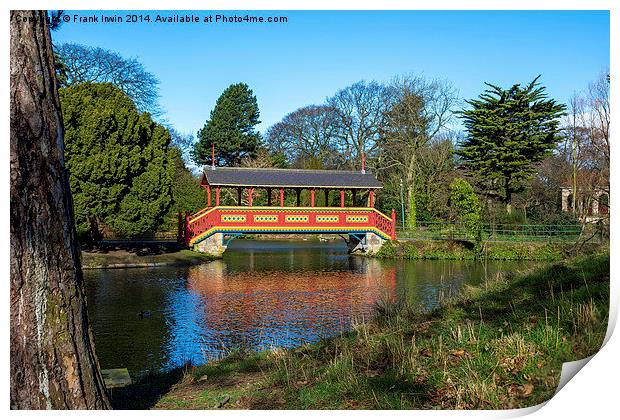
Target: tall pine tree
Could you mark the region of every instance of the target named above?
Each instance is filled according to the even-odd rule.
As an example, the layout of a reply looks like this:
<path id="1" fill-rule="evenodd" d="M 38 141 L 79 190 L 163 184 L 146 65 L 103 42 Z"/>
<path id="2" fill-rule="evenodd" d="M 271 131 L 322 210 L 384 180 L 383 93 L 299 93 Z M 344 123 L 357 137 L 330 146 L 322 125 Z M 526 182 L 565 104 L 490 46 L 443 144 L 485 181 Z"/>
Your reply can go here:
<path id="1" fill-rule="evenodd" d="M 495 197 L 505 204 L 507 212 L 510 213 L 513 195 L 524 190 L 534 169 L 534 165 L 550 155 L 558 140 L 559 117 L 564 115 L 565 106 L 547 98 L 544 87 L 538 83 L 539 75 L 524 88 L 519 83 L 506 90 L 487 83 L 488 89 L 476 99 L 465 101 L 470 105 L 471 109 L 460 112 L 467 133 L 457 152 L 473 177 L 488 196 Z"/>
<path id="2" fill-rule="evenodd" d="M 211 164 L 211 148 L 215 143 L 216 155 L 216 165 L 221 166 L 234 166 L 239 164 L 244 157 L 255 157 L 260 138 L 254 128 L 259 122 L 259 110 L 256 98 L 250 88 L 244 83 L 238 83 L 228 87 L 218 99 L 215 106 L 210 115 L 210 119 L 198 133 L 198 140 L 195 145 L 192 155 L 195 162 L 199 165 Z"/>

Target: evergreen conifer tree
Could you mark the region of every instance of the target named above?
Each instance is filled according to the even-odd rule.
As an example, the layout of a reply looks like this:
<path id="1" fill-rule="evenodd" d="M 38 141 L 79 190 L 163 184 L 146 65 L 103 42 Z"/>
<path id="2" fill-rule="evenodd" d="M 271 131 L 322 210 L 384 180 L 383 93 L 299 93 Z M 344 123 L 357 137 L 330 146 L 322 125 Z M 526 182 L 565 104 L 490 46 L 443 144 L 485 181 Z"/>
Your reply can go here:
<path id="1" fill-rule="evenodd" d="M 466 101 L 472 108 L 460 113 L 466 129 L 466 136 L 457 152 L 472 175 L 486 195 L 497 198 L 506 205 L 506 211 L 510 213 L 513 194 L 523 191 L 534 169 L 534 165 L 550 155 L 558 140 L 559 117 L 564 115 L 565 106 L 547 98 L 544 87 L 538 83 L 539 76 L 525 87 L 517 84 L 506 90 L 487 83 L 488 89 L 476 99 Z"/>
<path id="2" fill-rule="evenodd" d="M 210 115 L 210 119 L 198 133 L 198 140 L 195 145 L 192 155 L 195 162 L 199 165 L 211 164 L 212 145 L 215 144 L 216 156 L 216 166 L 234 166 L 239 164 L 244 157 L 254 158 L 260 142 L 260 135 L 253 129 L 259 122 L 259 110 L 256 98 L 250 88 L 244 83 L 238 83 L 230 86 L 222 93 Z"/>
<path id="3" fill-rule="evenodd" d="M 109 83 L 84 83 L 59 90 L 65 128 L 65 162 L 70 175 L 70 183 L 74 202 L 75 220 L 78 234 L 96 241 L 104 225 L 110 226 L 115 232 L 125 236 L 134 236 L 159 228 L 172 202 L 171 188 L 174 166 L 169 148 L 170 134 L 166 128 L 154 122 L 148 113 L 139 113 L 131 99 L 118 88 Z"/>

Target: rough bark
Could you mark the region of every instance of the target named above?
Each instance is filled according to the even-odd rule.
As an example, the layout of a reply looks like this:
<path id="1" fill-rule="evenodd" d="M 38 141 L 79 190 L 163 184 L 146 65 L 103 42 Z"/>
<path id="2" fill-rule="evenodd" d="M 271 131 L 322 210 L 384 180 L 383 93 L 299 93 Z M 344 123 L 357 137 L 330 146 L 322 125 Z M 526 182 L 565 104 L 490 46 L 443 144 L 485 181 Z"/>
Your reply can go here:
<path id="1" fill-rule="evenodd" d="M 29 409 L 59 409 L 64 408 L 95 409 L 110 408 L 100 372 L 87 319 L 81 267 L 74 223 L 68 177 L 63 164 L 63 131 L 58 94 L 56 90 L 50 35 L 45 11 L 11 11 L 10 38 L 10 251 L 10 359 L 10 408 Z"/>

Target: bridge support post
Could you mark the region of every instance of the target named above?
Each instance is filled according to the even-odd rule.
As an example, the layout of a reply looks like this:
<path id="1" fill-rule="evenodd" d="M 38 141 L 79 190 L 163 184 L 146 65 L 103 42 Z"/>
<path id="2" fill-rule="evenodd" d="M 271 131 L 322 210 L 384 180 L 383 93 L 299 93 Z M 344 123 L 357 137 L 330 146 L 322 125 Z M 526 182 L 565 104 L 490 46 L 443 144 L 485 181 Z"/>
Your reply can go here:
<path id="1" fill-rule="evenodd" d="M 382 245 L 384 244 L 385 240 L 378 235 L 372 232 L 368 232 L 364 234 L 350 234 L 348 244 L 349 253 L 354 254 L 372 254 L 378 252 Z"/>
<path id="2" fill-rule="evenodd" d="M 205 253 L 210 255 L 214 257 L 220 258 L 226 249 L 226 245 L 224 243 L 224 235 L 221 233 L 216 233 L 194 245 L 194 251 Z"/>

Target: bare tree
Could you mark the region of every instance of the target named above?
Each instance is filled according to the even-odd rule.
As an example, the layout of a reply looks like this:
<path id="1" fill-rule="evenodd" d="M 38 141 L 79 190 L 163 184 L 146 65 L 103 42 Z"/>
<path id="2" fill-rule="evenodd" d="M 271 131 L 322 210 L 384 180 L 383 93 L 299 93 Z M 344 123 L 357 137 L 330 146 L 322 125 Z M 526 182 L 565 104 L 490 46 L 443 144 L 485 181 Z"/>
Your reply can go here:
<path id="1" fill-rule="evenodd" d="M 569 114 L 562 122 L 565 141 L 558 146 L 557 157 L 565 160 L 571 167 L 570 176 L 568 170 L 562 173 L 563 179 L 560 185 L 565 186 L 569 179 L 572 187 L 571 196 L 569 205 L 573 212 L 584 220 L 592 208 L 600 207 L 599 199 L 605 200 L 604 205 L 608 208 L 610 155 L 609 131 L 610 117 L 609 88 L 606 74 L 602 74 L 595 82 L 590 84 L 584 93 L 576 93 L 571 97 L 568 108 Z"/>
<path id="2" fill-rule="evenodd" d="M 385 86 L 374 81 L 368 82 L 361 81 L 339 91 L 332 97 L 328 99 L 327 104 L 335 110 L 340 120 L 340 128 L 339 137 L 342 141 L 339 145 L 339 152 L 344 155 L 351 169 L 359 169 L 361 165 L 361 155 L 363 151 L 371 157 L 377 153 L 381 127 L 383 126 L 385 119 L 385 112 L 389 104 L 389 92 Z"/>
<path id="3" fill-rule="evenodd" d="M 456 104 L 457 94 L 452 85 L 445 81 L 428 81 L 421 77 L 413 76 L 396 77 L 391 84 L 389 89 L 391 96 L 388 109 L 384 113 L 385 120 L 380 130 L 381 140 L 381 153 L 378 159 L 378 171 L 385 171 L 395 170 L 399 172 L 406 190 L 406 199 L 410 222 L 415 224 L 415 200 L 416 182 L 421 173 L 420 150 L 436 139 L 446 129 L 452 118 L 452 107 Z M 442 154 L 451 164 L 453 156 Z M 438 148 L 432 148 L 427 150 L 439 151 L 444 149 Z"/>
<path id="4" fill-rule="evenodd" d="M 97 47 L 91 47 L 73 43 L 65 43 L 56 47 L 56 52 L 62 64 L 55 65 L 63 71 L 64 87 L 85 82 L 94 82 L 99 83 L 108 82 L 113 84 L 120 89 L 132 99 L 140 111 L 145 111 L 157 116 L 161 115 L 162 112 L 158 104 L 159 93 L 158 88 L 159 81 L 154 75 L 144 69 L 143 65 L 135 58 L 127 59 L 115 52 Z"/>
<path id="5" fill-rule="evenodd" d="M 54 66 L 50 35 L 44 11 L 11 11 L 10 20 L 10 248 L 10 384 L 10 404 L 12 408 L 28 409 L 65 408 L 94 409 L 110 408 L 101 376 L 87 319 L 82 273 L 74 223 L 68 177 L 63 161 L 63 128 L 54 72 Z"/>
<path id="6" fill-rule="evenodd" d="M 277 123 L 268 129 L 266 139 L 271 149 L 276 152 L 282 153 L 296 166 L 307 168 L 317 168 L 330 169 L 339 167 L 344 163 L 338 152 L 339 135 L 341 128 L 339 115 L 335 109 L 327 105 L 311 105 L 299 109 L 285 116 L 281 122 Z"/>
<path id="7" fill-rule="evenodd" d="M 607 73 L 602 73 L 595 82 L 589 85 L 586 96 L 587 107 L 584 116 L 586 120 L 584 125 L 588 130 L 590 143 L 597 154 L 601 159 L 601 166 L 600 170 L 608 176 L 609 172 L 610 158 L 610 138 L 609 134 L 610 120 L 610 109 L 609 82 Z"/>

